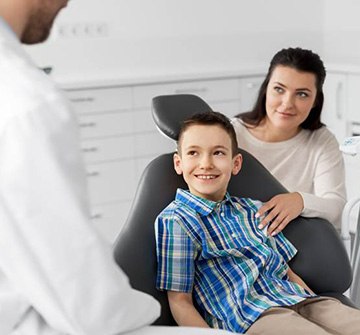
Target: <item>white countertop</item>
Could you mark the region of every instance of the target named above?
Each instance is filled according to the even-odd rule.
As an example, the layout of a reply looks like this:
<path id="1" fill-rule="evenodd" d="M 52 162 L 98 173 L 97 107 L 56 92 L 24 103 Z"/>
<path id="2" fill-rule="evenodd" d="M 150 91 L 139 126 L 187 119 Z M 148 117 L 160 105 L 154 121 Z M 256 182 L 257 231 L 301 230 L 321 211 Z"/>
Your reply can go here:
<path id="1" fill-rule="evenodd" d="M 167 82 L 206 80 L 226 78 L 265 75 L 268 68 L 268 64 L 260 63 L 251 63 L 238 66 L 211 66 L 179 68 L 140 68 L 130 71 L 125 68 L 121 68 L 110 71 L 103 69 L 97 69 L 91 72 L 69 74 L 63 74 L 57 75 L 55 72 L 49 75 L 64 89 L 80 89 L 107 86 L 126 86 L 152 84 Z M 325 66 L 328 73 L 339 73 L 360 74 L 360 65 L 336 63 L 330 63 Z"/>
<path id="2" fill-rule="evenodd" d="M 200 80 L 208 80 L 243 76 L 244 77 L 248 76 L 265 75 L 268 67 L 263 64 L 244 64 L 239 67 L 205 68 L 169 69 L 160 68 L 154 69 L 137 69 L 136 72 L 130 72 L 125 69 L 120 69 L 113 71 L 103 71 L 71 74 L 57 76 L 56 73 L 51 74 L 54 80 L 64 89 L 71 88 L 86 88 L 106 86 L 126 86 L 167 82 L 191 81 Z"/>

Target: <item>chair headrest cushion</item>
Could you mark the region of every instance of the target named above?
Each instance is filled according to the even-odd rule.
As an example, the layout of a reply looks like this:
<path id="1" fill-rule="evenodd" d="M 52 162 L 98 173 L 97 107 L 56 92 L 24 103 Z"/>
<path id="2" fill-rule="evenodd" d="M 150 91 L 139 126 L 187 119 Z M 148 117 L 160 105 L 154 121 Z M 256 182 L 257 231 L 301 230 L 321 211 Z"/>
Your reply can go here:
<path id="1" fill-rule="evenodd" d="M 206 102 L 196 95 L 188 94 L 178 94 L 174 95 L 166 95 L 154 97 L 152 100 L 152 113 L 154 121 L 158 129 L 165 135 L 177 141 L 180 128 L 183 120 L 187 119 L 193 115 L 199 113 L 212 111 L 211 107 Z"/>

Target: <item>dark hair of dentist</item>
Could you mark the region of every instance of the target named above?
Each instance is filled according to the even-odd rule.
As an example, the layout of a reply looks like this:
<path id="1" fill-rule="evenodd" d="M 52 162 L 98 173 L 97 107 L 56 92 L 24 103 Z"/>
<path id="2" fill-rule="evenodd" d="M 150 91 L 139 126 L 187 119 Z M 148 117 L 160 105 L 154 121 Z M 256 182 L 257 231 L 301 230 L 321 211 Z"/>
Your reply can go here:
<path id="1" fill-rule="evenodd" d="M 320 56 L 310 50 L 299 48 L 287 48 L 277 52 L 272 59 L 266 76 L 261 86 L 254 106 L 251 111 L 237 115 L 233 122 L 237 135 L 239 146 L 253 154 L 290 192 L 278 195 L 268 201 L 259 211 L 259 215 L 267 213 L 260 226 L 268 226 L 268 232 L 275 234 L 279 232 L 296 217 L 300 215 L 307 217 L 323 217 L 339 228 L 341 213 L 346 200 L 344 169 L 343 159 L 336 138 L 320 120 L 324 102 L 323 84 L 326 76 L 326 71 Z"/>

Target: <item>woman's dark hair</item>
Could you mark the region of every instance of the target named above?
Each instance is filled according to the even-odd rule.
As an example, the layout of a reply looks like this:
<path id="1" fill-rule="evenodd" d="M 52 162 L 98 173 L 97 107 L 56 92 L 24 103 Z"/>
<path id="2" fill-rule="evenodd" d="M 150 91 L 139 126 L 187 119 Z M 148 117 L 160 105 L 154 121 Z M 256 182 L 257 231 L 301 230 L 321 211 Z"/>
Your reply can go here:
<path id="1" fill-rule="evenodd" d="M 253 109 L 249 112 L 235 115 L 240 118 L 247 124 L 255 126 L 259 125 L 260 123 L 266 115 L 266 109 L 265 105 L 266 101 L 266 90 L 273 72 L 277 66 L 284 66 L 289 67 L 301 72 L 306 72 L 314 74 L 316 78 L 316 85 L 317 93 L 314 107 L 311 109 L 308 118 L 299 126 L 304 129 L 314 130 L 324 126 L 320 119 L 322 109 L 324 100 L 323 89 L 323 85 L 326 75 L 326 71 L 322 61 L 318 55 L 309 50 L 298 48 L 286 48 L 288 49 L 283 49 L 276 53 L 271 61 L 266 77 L 259 90 L 258 96 Z"/>

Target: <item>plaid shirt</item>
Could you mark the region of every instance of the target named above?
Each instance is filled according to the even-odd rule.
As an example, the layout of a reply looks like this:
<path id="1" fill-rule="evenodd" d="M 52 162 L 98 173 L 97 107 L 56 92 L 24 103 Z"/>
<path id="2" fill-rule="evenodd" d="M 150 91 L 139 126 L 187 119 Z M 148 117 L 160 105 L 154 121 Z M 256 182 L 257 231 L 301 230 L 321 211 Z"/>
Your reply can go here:
<path id="1" fill-rule="evenodd" d="M 266 309 L 275 306 L 286 306 L 293 305 L 311 296 L 298 284 L 288 281 L 287 271 L 288 267 L 287 263 L 298 251 L 281 233 L 273 237 L 267 236 L 265 232 L 257 228 L 260 219 L 255 217 L 258 208 L 253 200 L 242 198 L 230 197 L 228 193 L 222 202 L 215 202 L 192 195 L 190 192 L 178 189 L 175 200 L 159 215 L 155 223 L 157 254 L 158 262 L 157 289 L 193 293 L 195 304 L 206 321 L 211 327 L 225 329 L 236 332 L 245 332 Z"/>

